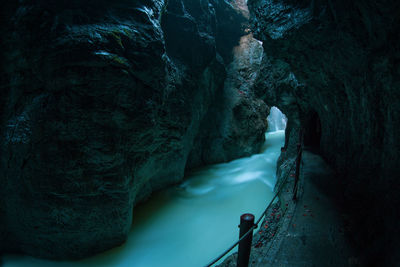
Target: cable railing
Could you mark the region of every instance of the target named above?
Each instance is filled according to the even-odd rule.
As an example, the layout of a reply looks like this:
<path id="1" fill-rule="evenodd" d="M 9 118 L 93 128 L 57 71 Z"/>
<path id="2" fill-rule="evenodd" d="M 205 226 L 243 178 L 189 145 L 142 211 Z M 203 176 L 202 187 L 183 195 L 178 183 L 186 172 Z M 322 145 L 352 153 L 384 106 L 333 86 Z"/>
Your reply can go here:
<path id="1" fill-rule="evenodd" d="M 249 236 L 254 230 L 258 228 L 258 225 L 267 213 L 273 203 L 278 196 L 281 192 L 286 182 L 294 167 L 296 166 L 295 182 L 293 190 L 293 200 L 296 200 L 300 168 L 301 157 L 302 151 L 302 146 L 298 143 L 298 152 L 295 159 L 286 175 L 280 184 L 279 183 L 278 189 L 273 197 L 263 212 L 255 223 L 251 223 L 251 227 L 242 235 L 242 232 L 241 232 L 239 240 L 237 241 L 217 257 L 205 266 L 209 267 L 215 264 Z M 249 255 L 245 256 L 247 263 L 244 265 L 239 263 L 241 261 L 240 250 L 240 245 L 239 245 L 238 266 L 247 266 L 248 260 Z M 241 225 L 238 227 L 241 227 L 242 223 L 242 217 L 245 215 L 242 215 L 241 220 Z M 249 242 L 249 248 L 251 245 L 251 238 Z M 250 254 L 250 248 L 247 253 Z M 254 222 L 254 215 L 252 219 Z M 244 214 L 247 215 L 252 215 L 250 214 Z"/>

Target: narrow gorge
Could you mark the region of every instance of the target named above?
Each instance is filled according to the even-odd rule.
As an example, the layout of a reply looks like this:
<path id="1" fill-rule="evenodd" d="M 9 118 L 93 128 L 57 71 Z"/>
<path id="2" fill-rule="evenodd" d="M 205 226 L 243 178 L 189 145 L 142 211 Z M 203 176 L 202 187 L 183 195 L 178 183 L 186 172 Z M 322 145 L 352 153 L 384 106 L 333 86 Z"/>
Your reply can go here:
<path id="1" fill-rule="evenodd" d="M 296 156 L 298 142 L 333 169 L 335 185 L 325 196 L 339 208 L 344 239 L 354 255 L 344 260 L 350 266 L 400 266 L 399 204 L 400 126 L 400 2 L 392 0 L 230 0 L 134 0 L 95 1 L 5 0 L 0 11 L 1 48 L 0 105 L 0 264 L 8 264 L 10 255 L 26 255 L 41 259 L 67 262 L 85 259 L 129 243 L 131 228 L 139 213 L 142 219 L 149 215 L 141 207 L 167 190 L 189 184 L 193 172 L 223 163 L 242 170 L 251 163 L 245 160 L 269 152 L 267 144 L 283 154 L 274 156 L 271 166 L 241 173 L 248 178 L 260 171 L 258 178 L 268 184 L 264 193 L 246 192 L 264 202 L 270 201 L 276 179 L 282 182 L 286 164 Z M 225 169 L 217 175 L 229 191 L 229 178 L 234 182 L 236 176 Z M 286 128 L 281 150 L 270 131 Z M 316 260 L 297 262 L 295 266 L 328 266 Z M 199 210 L 191 220 L 200 220 L 204 215 Z M 189 261 L 178 266 L 203 266 Z M 132 257 L 131 266 L 142 266 Z M 287 121 L 279 114 L 278 109 L 287 116 Z M 200 235 L 207 235 L 207 226 Z M 280 195 L 282 209 L 284 197 Z M 304 161 L 314 158 L 307 155 Z"/>

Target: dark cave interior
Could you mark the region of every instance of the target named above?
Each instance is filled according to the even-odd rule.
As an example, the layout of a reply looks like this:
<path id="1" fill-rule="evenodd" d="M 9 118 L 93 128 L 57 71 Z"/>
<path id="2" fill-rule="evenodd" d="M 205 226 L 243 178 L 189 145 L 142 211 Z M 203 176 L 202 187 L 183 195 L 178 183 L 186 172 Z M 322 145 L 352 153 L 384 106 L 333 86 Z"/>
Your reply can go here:
<path id="1" fill-rule="evenodd" d="M 312 149 L 317 150 L 318 150 L 320 146 L 320 142 L 322 133 L 321 132 L 321 122 L 319 118 L 318 114 L 316 111 L 312 111 L 310 115 L 308 117 L 304 127 L 304 139 L 303 141 L 305 146 L 311 147 Z"/>
<path id="2" fill-rule="evenodd" d="M 300 1 L 288 0 L 183 0 L 93 1 L 14 1 L 8 0 L 2 4 L 0 23 L 1 40 L 0 45 L 1 68 L 0 89 L 0 255 L 13 252 L 49 259 L 80 259 L 124 244 L 129 231 L 135 206 L 149 198 L 152 193 L 182 181 L 185 172 L 209 164 L 225 162 L 257 153 L 265 142 L 266 116 L 270 107 L 277 106 L 287 117 L 285 152 L 289 158 L 295 155 L 300 132 L 304 134 L 304 145 L 322 156 L 338 176 L 341 192 L 335 195 L 344 206 L 349 240 L 356 247 L 365 266 L 400 266 L 398 219 L 400 215 L 399 179 L 400 151 L 400 0 L 304 0 Z"/>

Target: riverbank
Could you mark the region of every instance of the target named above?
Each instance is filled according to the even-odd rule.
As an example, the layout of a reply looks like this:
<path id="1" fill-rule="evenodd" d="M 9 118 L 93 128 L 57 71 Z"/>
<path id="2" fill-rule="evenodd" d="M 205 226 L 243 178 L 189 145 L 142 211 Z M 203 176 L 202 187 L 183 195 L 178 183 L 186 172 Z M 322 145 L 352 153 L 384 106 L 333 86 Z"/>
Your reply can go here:
<path id="1" fill-rule="evenodd" d="M 285 131 L 266 132 L 266 140 L 261 153 L 225 163 L 210 165 L 187 174 L 185 181 L 180 184 L 161 191 L 154 195 L 145 203 L 135 208 L 132 227 L 127 241 L 122 246 L 98 255 L 78 261 L 69 261 L 59 262 L 43 260 L 20 255 L 7 255 L 4 259 L 4 267 L 120 267 L 132 267 L 155 266 L 169 267 L 181 266 L 200 267 L 205 265 L 227 247 L 237 240 L 237 220 L 243 212 L 249 212 L 255 214 L 261 214 L 265 208 L 263 203 L 269 203 L 273 197 L 274 193 L 275 175 L 280 149 L 284 145 Z"/>
<path id="2" fill-rule="evenodd" d="M 288 181 L 279 195 L 279 199 L 269 211 L 259 231 L 254 235 L 252 251 L 249 266 L 299 267 L 318 266 L 347 266 L 351 267 L 362 266 L 360 260 L 356 255 L 345 235 L 346 231 L 345 217 L 339 206 L 340 197 L 335 194 L 338 183 L 334 173 L 320 156 L 309 151 L 304 151 L 300 179 L 299 189 L 297 201 L 292 200 L 292 192 L 294 181 L 294 171 L 288 176 Z M 280 168 L 278 181 L 288 173 L 293 158 L 283 160 Z M 223 262 L 220 267 L 236 266 L 236 253 Z"/>

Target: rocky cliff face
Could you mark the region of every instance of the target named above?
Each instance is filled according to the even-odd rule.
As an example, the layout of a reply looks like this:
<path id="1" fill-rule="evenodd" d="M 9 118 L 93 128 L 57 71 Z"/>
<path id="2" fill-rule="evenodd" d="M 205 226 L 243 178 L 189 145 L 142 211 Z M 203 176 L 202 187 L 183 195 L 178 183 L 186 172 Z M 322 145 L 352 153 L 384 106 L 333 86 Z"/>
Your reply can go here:
<path id="1" fill-rule="evenodd" d="M 207 152 L 212 144 L 194 145 L 194 140 L 200 140 L 204 130 L 200 131 L 214 115 L 209 109 L 217 103 L 223 105 L 224 81 L 228 64 L 232 61 L 232 48 L 238 43 L 245 18 L 224 1 L 146 1 L 52 1 L 42 0 L 5 3 L 2 10 L 1 77 L 1 95 L 0 227 L 0 251 L 15 251 L 48 258 L 80 258 L 123 243 L 131 224 L 133 208 L 136 203 L 148 197 L 150 193 L 182 179 L 189 154 L 198 155 L 207 154 L 212 160 L 197 161 L 193 166 L 233 158 L 256 150 L 263 140 L 258 136 L 247 143 L 248 134 L 243 126 L 228 125 L 233 128 L 242 127 L 233 141 L 242 143 L 242 150 L 225 153 L 224 157 L 214 156 L 216 152 Z M 251 98 L 237 98 L 244 104 L 235 104 L 232 108 L 238 121 L 242 117 L 254 116 L 260 133 L 265 126 L 261 119 L 266 113 L 266 105 Z"/>
<path id="2" fill-rule="evenodd" d="M 211 106 L 202 124 L 198 135 L 194 143 L 194 147 L 188 159 L 187 168 L 197 167 L 206 164 L 227 161 L 232 159 L 257 153 L 260 149 L 260 145 L 264 142 L 267 125 L 266 117 L 269 112 L 265 102 L 256 97 L 253 91 L 254 87 L 254 83 L 261 67 L 261 62 L 263 50 L 260 42 L 253 38 L 251 33 L 241 37 L 239 44 L 233 49 L 233 60 L 227 68 L 227 76 L 225 81 L 223 90 L 219 91 L 217 98 L 222 100 Z"/>
<path id="3" fill-rule="evenodd" d="M 347 205 L 349 227 L 355 241 L 361 248 L 362 254 L 367 255 L 367 262 L 373 266 L 393 266 L 399 262 L 398 243 L 399 237 L 398 222 L 400 201 L 398 191 L 400 184 L 398 179 L 400 142 L 400 129 L 397 123 L 400 119 L 400 52 L 399 46 L 400 28 L 399 1 L 350 1 L 330 0 L 326 1 L 250 0 L 249 6 L 252 25 L 256 38 L 262 40 L 265 52 L 261 72 L 257 81 L 257 95 L 262 98 L 270 105 L 276 105 L 289 116 L 288 135 L 290 144 L 297 144 L 299 127 L 305 129 L 307 140 L 321 138 L 314 146 L 320 145 L 321 152 L 338 171 L 337 178 L 341 180 Z"/>

